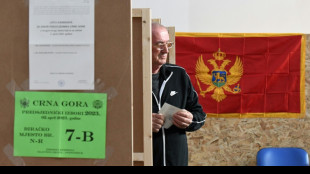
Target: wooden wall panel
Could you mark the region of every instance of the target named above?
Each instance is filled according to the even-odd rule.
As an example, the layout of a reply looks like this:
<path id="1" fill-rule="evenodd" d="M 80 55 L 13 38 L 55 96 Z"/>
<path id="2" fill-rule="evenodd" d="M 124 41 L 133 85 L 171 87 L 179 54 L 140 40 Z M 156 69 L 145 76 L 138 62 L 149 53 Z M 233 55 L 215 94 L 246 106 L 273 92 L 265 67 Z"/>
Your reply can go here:
<path id="1" fill-rule="evenodd" d="M 102 160 L 92 159 L 46 158 L 13 157 L 14 100 L 14 91 L 29 91 L 28 83 L 29 79 L 28 34 L 28 16 L 29 0 L 1 0 L 0 13 L 0 20 L 2 27 L 0 27 L 0 94 L 1 98 L 0 105 L 0 165 L 75 165 L 79 166 L 84 165 L 132 165 L 133 142 L 132 141 L 132 107 L 133 103 L 132 94 L 132 75 L 131 20 L 131 0 L 95 0 L 95 90 L 87 91 L 73 91 L 76 92 L 88 92 L 107 93 L 108 97 L 107 114 L 106 159 Z"/>
<path id="2" fill-rule="evenodd" d="M 133 109 L 134 113 L 133 119 L 134 141 L 134 165 L 145 165 L 149 166 L 152 165 L 152 98 L 151 70 L 151 18 L 150 9 L 144 9 L 132 9 L 133 16 L 132 21 L 133 39 L 133 86 L 134 90 L 133 93 L 134 105 Z"/>

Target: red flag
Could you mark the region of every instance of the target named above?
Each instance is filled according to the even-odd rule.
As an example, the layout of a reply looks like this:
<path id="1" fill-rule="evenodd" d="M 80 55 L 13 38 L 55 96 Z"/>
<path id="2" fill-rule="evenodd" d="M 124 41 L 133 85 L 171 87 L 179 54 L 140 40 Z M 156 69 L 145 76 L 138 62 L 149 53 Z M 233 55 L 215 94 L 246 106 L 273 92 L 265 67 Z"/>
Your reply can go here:
<path id="1" fill-rule="evenodd" d="M 187 33 L 176 33 L 176 63 L 186 69 L 199 96 L 199 101 L 208 115 L 212 117 L 237 117 L 241 118 L 250 117 L 288 117 L 299 118 L 305 116 L 305 42 L 304 35 L 296 34 L 221 34 Z"/>

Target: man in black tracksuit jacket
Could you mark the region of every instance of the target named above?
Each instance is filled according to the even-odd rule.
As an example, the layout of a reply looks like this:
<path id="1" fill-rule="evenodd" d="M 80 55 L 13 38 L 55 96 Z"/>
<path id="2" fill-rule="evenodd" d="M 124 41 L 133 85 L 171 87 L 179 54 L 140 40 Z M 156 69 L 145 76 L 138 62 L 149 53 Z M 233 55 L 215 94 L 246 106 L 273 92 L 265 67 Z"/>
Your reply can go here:
<path id="1" fill-rule="evenodd" d="M 166 61 L 168 50 L 172 45 L 169 41 L 168 33 L 165 27 L 159 24 L 152 24 L 152 42 L 153 46 L 152 51 L 153 54 L 152 59 L 153 85 L 152 83 L 153 93 L 152 107 L 153 111 L 153 166 L 188 166 L 188 149 L 186 131 L 195 131 L 202 127 L 205 121 L 206 115 L 198 101 L 198 96 L 192 85 L 189 77 L 186 72 L 182 67 L 175 65 L 166 63 Z M 169 104 L 184 110 L 180 111 L 173 115 L 173 125 L 167 129 L 162 127 L 164 117 L 160 114 L 158 112 L 164 104 L 165 102 Z"/>
<path id="2" fill-rule="evenodd" d="M 165 64 L 160 68 L 159 82 L 160 90 L 164 89 L 160 97 L 156 97 L 153 92 L 153 113 L 157 113 L 162 105 L 166 102 L 170 104 L 179 108 L 184 109 L 192 113 L 193 117 L 192 123 L 187 127 L 185 129 L 181 129 L 173 125 L 170 128 L 166 129 L 162 127 L 158 133 L 153 133 L 153 161 L 154 165 L 188 165 L 188 151 L 187 142 L 186 131 L 194 131 L 198 129 L 203 126 L 205 119 L 205 114 L 202 110 L 201 106 L 198 102 L 198 96 L 193 87 L 189 78 L 186 73 L 184 69 L 180 67 L 175 65 Z"/>

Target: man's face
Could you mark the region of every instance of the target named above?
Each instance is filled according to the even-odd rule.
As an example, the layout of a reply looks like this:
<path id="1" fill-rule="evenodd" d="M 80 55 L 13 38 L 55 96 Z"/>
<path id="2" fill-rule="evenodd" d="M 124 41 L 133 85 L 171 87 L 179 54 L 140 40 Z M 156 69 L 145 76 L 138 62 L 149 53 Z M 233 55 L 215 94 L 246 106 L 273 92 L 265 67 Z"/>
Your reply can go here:
<path id="1" fill-rule="evenodd" d="M 165 44 L 169 41 L 169 36 L 168 31 L 164 28 L 157 28 L 155 29 L 157 30 L 153 31 L 152 38 L 152 62 L 153 66 L 157 66 L 162 65 L 166 63 L 169 51 L 169 49 L 167 48 L 167 44 L 160 48 L 162 48 L 162 51 L 159 47 L 158 44 Z"/>

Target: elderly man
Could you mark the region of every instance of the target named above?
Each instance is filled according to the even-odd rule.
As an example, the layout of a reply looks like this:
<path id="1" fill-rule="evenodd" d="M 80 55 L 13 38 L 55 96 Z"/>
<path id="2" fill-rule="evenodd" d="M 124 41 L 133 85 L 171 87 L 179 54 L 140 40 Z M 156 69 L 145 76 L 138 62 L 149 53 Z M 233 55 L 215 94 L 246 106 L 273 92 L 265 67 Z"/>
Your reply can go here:
<path id="1" fill-rule="evenodd" d="M 152 117 L 153 143 L 153 164 L 156 166 L 188 166 L 188 152 L 186 131 L 195 131 L 202 127 L 205 121 L 206 115 L 198 101 L 198 96 L 192 85 L 189 77 L 186 72 L 182 67 L 175 65 L 166 63 L 169 51 L 169 50 L 173 45 L 173 43 L 169 41 L 169 35 L 167 29 L 163 26 L 157 23 L 152 23 L 152 84 L 153 104 L 152 108 L 153 112 Z M 164 115 L 158 113 L 165 102 L 181 109 L 183 109 L 173 115 L 172 120 L 173 125 L 166 129 L 163 127 L 164 121 Z"/>

